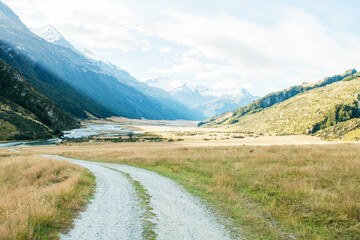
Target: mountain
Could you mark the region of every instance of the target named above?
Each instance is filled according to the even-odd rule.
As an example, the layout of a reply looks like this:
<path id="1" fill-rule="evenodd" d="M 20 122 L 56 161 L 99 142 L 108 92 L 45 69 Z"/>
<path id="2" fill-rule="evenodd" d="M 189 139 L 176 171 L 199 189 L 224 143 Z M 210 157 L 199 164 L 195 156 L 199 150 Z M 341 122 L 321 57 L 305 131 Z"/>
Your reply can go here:
<path id="1" fill-rule="evenodd" d="M 37 89 L 43 94 L 54 101 L 59 107 L 59 108 L 77 118 L 85 119 L 90 114 L 96 117 L 108 117 L 114 115 L 114 113 L 94 100 L 82 93 L 78 90 L 43 67 L 25 55 L 18 52 L 17 49 L 10 46 L 0 41 L 0 58 L 8 63 L 18 71 Z"/>
<path id="2" fill-rule="evenodd" d="M 22 54 L 32 59 L 37 64 L 68 84 L 76 90 L 90 98 L 116 115 L 131 118 L 166 119 L 190 119 L 190 116 L 186 116 L 181 110 L 174 108 L 170 108 L 165 104 L 139 91 L 134 88 L 123 83 L 115 77 L 105 73 L 100 67 L 96 65 L 86 57 L 78 52 L 58 44 L 49 42 L 31 32 L 7 6 L 0 2 L 0 40 L 14 48 L 17 53 Z"/>
<path id="3" fill-rule="evenodd" d="M 336 82 L 340 81 L 356 73 L 356 69 L 352 69 L 347 71 L 341 75 L 336 75 L 332 77 L 326 77 L 325 79 L 311 84 L 305 83 L 301 85 L 291 87 L 287 89 L 269 94 L 244 107 L 241 107 L 230 113 L 226 114 L 219 114 L 221 115 L 211 117 L 211 118 L 199 123 L 199 126 L 203 125 L 210 126 L 217 126 L 237 123 L 238 119 L 247 114 L 255 113 L 291 98 L 303 92 L 322 87 L 330 84 Z"/>
<path id="4" fill-rule="evenodd" d="M 187 106 L 191 108 L 192 108 L 197 105 L 207 102 L 216 98 L 215 96 L 207 95 L 202 94 L 197 88 L 193 89 L 189 87 L 185 84 L 183 84 L 183 85 L 172 90 L 170 93 L 176 100 L 183 103 Z"/>
<path id="5" fill-rule="evenodd" d="M 47 98 L 36 90 L 22 75 L 4 61 L 0 60 L 0 140 L 26 140 L 50 138 L 62 130 L 67 130 L 81 126 L 77 121 L 68 114 L 59 109 L 54 102 Z"/>
<path id="6" fill-rule="evenodd" d="M 197 111 L 203 113 L 204 117 L 209 117 L 225 112 L 234 110 L 240 107 L 245 106 L 259 98 L 252 95 L 245 89 L 241 90 L 238 94 L 225 94 L 219 97 L 215 96 L 211 94 L 212 90 L 204 86 L 198 86 L 195 88 L 191 88 L 185 84 L 181 86 L 173 89 L 169 92 L 177 101 L 182 102 L 190 108 Z M 150 80 L 151 84 L 155 80 Z"/>
<path id="7" fill-rule="evenodd" d="M 134 88 L 147 96 L 149 96 L 161 104 L 168 109 L 175 109 L 179 114 L 181 112 L 182 118 L 196 120 L 202 120 L 205 118 L 202 113 L 191 109 L 182 102 L 177 100 L 166 91 L 160 88 L 150 86 L 146 83 L 139 81 L 128 73 L 105 59 L 96 55 L 91 51 L 87 49 L 79 49 L 80 52 L 90 60 L 93 64 L 101 69 L 103 73 L 108 75 L 113 76 L 122 83 Z"/>
<path id="8" fill-rule="evenodd" d="M 238 108 L 239 107 L 245 106 L 259 98 L 250 94 L 246 89 L 242 89 L 240 94 L 229 94 L 219 97 L 198 105 L 194 106 L 193 109 L 203 112 L 206 117 L 209 117 L 220 114 L 224 112 L 233 111 L 233 110 Z"/>
<path id="9" fill-rule="evenodd" d="M 61 46 L 66 47 L 70 49 L 75 50 L 75 49 L 63 36 L 56 28 L 51 25 L 47 25 L 47 26 L 40 28 L 31 29 L 32 32 L 44 39 L 48 42 L 60 45 Z"/>
<path id="10" fill-rule="evenodd" d="M 240 108 L 235 111 L 223 114 L 209 120 L 205 126 L 212 127 L 231 127 L 234 131 L 264 133 L 289 134 L 316 134 L 325 138 L 341 138 L 345 136 L 360 137 L 355 135 L 353 131 L 360 132 L 360 111 L 359 107 L 360 95 L 360 74 L 353 69 L 341 75 L 337 75 L 312 84 L 305 84 L 293 87 L 284 91 L 271 94 L 245 107 Z M 263 108 L 254 108 L 262 103 Z"/>

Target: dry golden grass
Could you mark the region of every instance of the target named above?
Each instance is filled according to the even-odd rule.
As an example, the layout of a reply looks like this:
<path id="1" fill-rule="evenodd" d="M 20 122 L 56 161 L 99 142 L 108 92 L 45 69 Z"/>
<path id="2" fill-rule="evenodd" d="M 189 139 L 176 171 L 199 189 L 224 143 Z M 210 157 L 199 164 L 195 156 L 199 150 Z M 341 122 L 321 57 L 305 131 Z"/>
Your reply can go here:
<path id="1" fill-rule="evenodd" d="M 292 236 L 302 239 L 360 239 L 360 144 L 311 145 L 295 146 L 248 146 L 226 147 L 186 147 L 174 144 L 158 143 L 124 143 L 113 144 L 61 146 L 54 148 L 42 147 L 34 151 L 59 154 L 73 158 L 122 163 L 143 167 L 157 171 L 176 180 L 189 190 L 205 199 L 225 216 L 232 219 L 235 227 L 240 227 L 248 238 L 263 239 L 288 239 Z"/>
<path id="2" fill-rule="evenodd" d="M 0 150 L 0 239 L 58 239 L 58 232 L 65 231 L 71 226 L 72 220 L 78 210 L 82 209 L 86 203 L 86 199 L 92 194 L 94 187 L 94 178 L 92 174 L 86 170 L 80 167 L 70 163 L 42 157 L 34 154 L 12 153 L 6 150 Z"/>

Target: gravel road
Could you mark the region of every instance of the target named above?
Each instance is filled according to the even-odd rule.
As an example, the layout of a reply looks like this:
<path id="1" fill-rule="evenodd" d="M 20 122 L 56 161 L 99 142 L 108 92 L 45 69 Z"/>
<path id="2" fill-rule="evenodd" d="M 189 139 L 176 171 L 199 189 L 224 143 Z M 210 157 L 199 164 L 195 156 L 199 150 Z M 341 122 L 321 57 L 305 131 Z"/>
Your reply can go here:
<path id="1" fill-rule="evenodd" d="M 95 240 L 100 239 L 104 240 L 121 239 L 127 239 L 132 240 L 141 238 L 142 229 L 141 222 L 136 220 L 140 218 L 142 211 L 136 201 L 136 196 L 132 186 L 124 175 L 104 167 L 100 165 L 85 161 L 80 161 L 53 155 L 42 155 L 48 157 L 52 157 L 61 160 L 66 160 L 87 168 L 96 176 L 96 191 L 93 199 L 85 211 L 80 214 L 80 218 L 75 220 L 75 227 L 67 234 L 61 236 L 61 239 L 88 240 Z"/>
<path id="2" fill-rule="evenodd" d="M 156 239 L 165 240 L 213 240 L 221 240 L 231 239 L 229 233 L 217 220 L 208 208 L 204 205 L 195 197 L 188 193 L 179 185 L 173 181 L 154 172 L 139 168 L 117 164 L 90 162 L 66 158 L 54 155 L 47 155 L 45 156 L 69 161 L 87 168 L 95 174 L 97 183 L 97 188 L 94 199 L 90 203 L 85 211 L 81 213 L 81 218 L 75 220 L 75 226 L 68 234 L 61 236 L 61 239 L 142 239 L 141 233 L 142 233 L 141 217 L 143 210 L 136 201 L 137 197 L 134 188 L 129 179 L 124 176 L 121 172 L 128 173 L 132 179 L 139 182 L 146 190 L 150 196 L 150 202 L 151 212 L 156 215 L 152 220 L 154 224 L 154 231 L 157 235 Z M 121 171 L 120 173 L 112 168 Z"/>

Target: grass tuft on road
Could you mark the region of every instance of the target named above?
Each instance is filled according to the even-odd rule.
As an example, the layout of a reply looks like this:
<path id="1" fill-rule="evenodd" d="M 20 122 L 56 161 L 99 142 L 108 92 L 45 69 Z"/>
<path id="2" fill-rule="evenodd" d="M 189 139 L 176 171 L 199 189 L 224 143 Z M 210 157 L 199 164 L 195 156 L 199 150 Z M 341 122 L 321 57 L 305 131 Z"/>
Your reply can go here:
<path id="1" fill-rule="evenodd" d="M 95 178 L 91 173 L 83 168 L 67 162 L 42 157 L 34 154 L 14 153 L 10 153 L 6 150 L 0 150 L 0 239 L 59 239 L 58 233 L 67 231 L 72 224 L 72 219 L 76 216 L 77 212 L 85 207 L 95 188 Z"/>
<path id="2" fill-rule="evenodd" d="M 110 167 L 107 167 L 110 169 L 119 172 L 125 176 L 133 186 L 136 193 L 137 199 L 139 202 L 140 207 L 143 209 L 142 220 L 142 228 L 143 226 L 142 239 L 145 240 L 155 240 L 157 236 L 156 231 L 155 233 L 156 223 L 154 222 L 154 218 L 155 220 L 157 215 L 152 212 L 153 209 L 150 202 L 151 196 L 148 192 L 146 188 L 138 181 L 134 180 L 129 173 L 124 172 Z"/>

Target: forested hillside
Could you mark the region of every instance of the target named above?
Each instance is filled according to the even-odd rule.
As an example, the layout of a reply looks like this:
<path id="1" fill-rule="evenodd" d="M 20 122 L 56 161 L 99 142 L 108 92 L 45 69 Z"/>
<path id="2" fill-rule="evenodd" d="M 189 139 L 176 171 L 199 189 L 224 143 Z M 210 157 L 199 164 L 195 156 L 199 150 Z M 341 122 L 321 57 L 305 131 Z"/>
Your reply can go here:
<path id="1" fill-rule="evenodd" d="M 0 140 L 23 140 L 42 139 L 49 138 L 58 134 L 62 130 L 68 130 L 74 128 L 79 127 L 79 123 L 72 117 L 58 108 L 55 103 L 40 93 L 18 72 L 12 67 L 0 59 Z"/>

